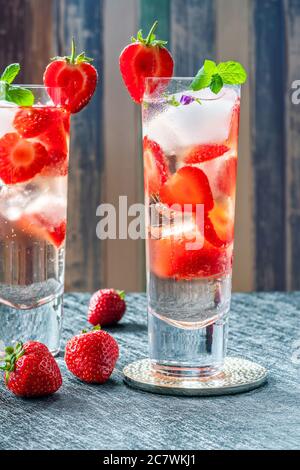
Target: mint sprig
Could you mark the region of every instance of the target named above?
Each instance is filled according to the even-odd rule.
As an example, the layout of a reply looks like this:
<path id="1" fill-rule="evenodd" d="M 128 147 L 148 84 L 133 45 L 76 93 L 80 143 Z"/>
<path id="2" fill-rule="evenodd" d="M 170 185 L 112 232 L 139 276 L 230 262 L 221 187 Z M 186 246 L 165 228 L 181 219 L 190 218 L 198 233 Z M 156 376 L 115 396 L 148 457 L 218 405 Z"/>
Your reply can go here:
<path id="1" fill-rule="evenodd" d="M 15 63 L 6 67 L 6 68 L 2 74 L 0 80 L 9 84 L 11 84 L 15 79 L 18 74 L 19 74 L 20 70 L 20 64 L 16 63 Z"/>
<path id="2" fill-rule="evenodd" d="M 233 85 L 240 85 L 246 82 L 247 78 L 247 73 L 243 66 L 238 62 L 233 61 L 223 62 L 217 65 L 214 61 L 209 60 L 205 60 L 204 64 L 195 77 L 190 87 L 194 92 L 209 87 L 213 93 L 218 94 L 223 88 L 224 84 Z"/>
<path id="3" fill-rule="evenodd" d="M 10 65 L 5 69 L 0 78 L 0 99 L 13 103 L 19 106 L 25 106 L 31 107 L 34 103 L 34 97 L 33 93 L 29 90 L 25 88 L 18 86 L 12 85 L 12 83 L 20 72 L 20 65 L 17 63 L 15 63 Z"/>

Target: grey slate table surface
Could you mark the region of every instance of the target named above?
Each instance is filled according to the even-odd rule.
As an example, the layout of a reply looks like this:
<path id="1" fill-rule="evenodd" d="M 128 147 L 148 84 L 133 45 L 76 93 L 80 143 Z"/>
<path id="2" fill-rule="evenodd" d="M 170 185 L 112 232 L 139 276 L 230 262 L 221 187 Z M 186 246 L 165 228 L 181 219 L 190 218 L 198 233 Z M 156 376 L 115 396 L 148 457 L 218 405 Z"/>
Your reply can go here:
<path id="1" fill-rule="evenodd" d="M 25 400 L 14 397 L 0 384 L 0 449 L 101 449 L 110 450 L 147 449 L 300 449 L 300 367 L 296 359 L 295 349 L 300 339 L 299 319 L 300 293 L 283 294 L 274 293 L 269 294 L 237 294 L 233 297 L 229 351 L 230 355 L 241 356 L 257 361 L 266 366 L 270 372 L 269 384 L 260 389 L 241 395 L 205 398 L 187 398 L 153 395 L 127 388 L 122 381 L 121 369 L 129 362 L 147 356 L 146 296 L 142 294 L 132 294 L 128 296 L 128 311 L 119 326 L 109 329 L 120 343 L 121 356 L 116 370 L 108 383 L 101 386 L 83 384 L 69 374 L 65 367 L 62 354 L 58 360 L 65 381 L 59 393 L 45 399 Z M 63 342 L 86 325 L 88 294 L 70 294 L 65 296 L 65 316 Z"/>

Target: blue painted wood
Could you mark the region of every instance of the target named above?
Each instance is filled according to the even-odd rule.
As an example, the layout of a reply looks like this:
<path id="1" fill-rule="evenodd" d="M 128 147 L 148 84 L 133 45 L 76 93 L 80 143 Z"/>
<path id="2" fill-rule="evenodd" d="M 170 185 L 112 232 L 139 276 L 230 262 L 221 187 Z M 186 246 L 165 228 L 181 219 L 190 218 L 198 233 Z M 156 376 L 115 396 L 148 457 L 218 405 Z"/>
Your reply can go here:
<path id="1" fill-rule="evenodd" d="M 180 76 L 194 76 L 202 65 L 205 58 L 206 59 L 216 60 L 216 9 L 215 0 L 171 0 L 171 46 L 175 61 L 175 75 Z"/>
<path id="2" fill-rule="evenodd" d="M 285 22 L 283 0 L 254 0 L 254 22 L 252 36 L 255 42 L 255 58 L 254 85 L 252 90 L 253 102 L 253 165 L 255 184 L 255 209 L 256 239 L 256 289 L 261 290 L 284 290 L 286 285 L 286 256 L 285 252 L 286 242 L 285 209 L 285 141 L 284 130 L 285 126 L 284 99 L 286 66 L 285 47 Z"/>
<path id="3" fill-rule="evenodd" d="M 287 189 L 286 193 L 287 197 L 286 203 L 287 217 L 286 215 L 287 231 L 288 263 L 288 282 L 287 287 L 292 290 L 300 288 L 300 271 L 299 267 L 300 253 L 299 233 L 300 233 L 300 151 L 300 104 L 293 103 L 293 95 L 296 91 L 292 86 L 294 82 L 300 80 L 300 0 L 288 0 L 285 2 L 286 8 L 287 46 L 287 71 L 286 96 L 288 96 L 288 100 L 286 100 L 286 120 L 287 124 L 286 129 L 286 185 Z"/>
<path id="4" fill-rule="evenodd" d="M 128 296 L 128 311 L 119 325 L 109 330 L 120 344 L 120 358 L 113 376 L 105 385 L 99 386 L 83 384 L 73 377 L 66 369 L 62 355 L 58 360 L 63 376 L 63 386 L 57 394 L 46 399 L 24 400 L 16 398 L 6 390 L 2 380 L 0 384 L 0 449 L 114 449 L 129 450 L 146 449 L 150 450 L 169 449 L 300 449 L 300 419 L 299 402 L 300 384 L 299 345 L 293 342 L 299 339 L 298 320 L 300 293 L 284 294 L 279 293 L 237 294 L 233 296 L 229 350 L 230 355 L 242 356 L 259 362 L 268 367 L 270 374 L 269 384 L 262 388 L 242 395 L 200 398 L 171 397 L 147 394 L 128 388 L 123 384 L 121 372 L 124 365 L 147 355 L 146 298 L 144 294 L 132 294 Z M 65 341 L 86 326 L 86 314 L 89 294 L 72 294 L 65 297 L 65 320 L 63 336 Z"/>
<path id="5" fill-rule="evenodd" d="M 104 4 L 103 0 L 54 0 L 55 32 L 56 52 L 64 55 L 69 52 L 72 37 L 74 37 L 80 51 L 85 50 L 87 54 L 95 59 L 94 64 L 99 73 L 100 79 L 96 94 L 89 105 L 80 113 L 72 117 L 70 161 L 69 204 L 67 255 L 66 287 L 72 286 L 74 290 L 93 290 L 98 289 L 101 281 L 101 249 L 100 242 L 97 238 L 95 228 L 97 223 L 96 210 L 101 201 L 101 180 L 104 160 L 103 153 L 103 10 Z"/>
<path id="6" fill-rule="evenodd" d="M 140 0 L 140 9 L 139 22 L 140 26 L 143 30 L 144 34 L 148 33 L 155 20 L 159 22 L 157 30 L 157 36 L 161 39 L 168 41 L 168 48 L 170 45 L 170 0 Z"/>

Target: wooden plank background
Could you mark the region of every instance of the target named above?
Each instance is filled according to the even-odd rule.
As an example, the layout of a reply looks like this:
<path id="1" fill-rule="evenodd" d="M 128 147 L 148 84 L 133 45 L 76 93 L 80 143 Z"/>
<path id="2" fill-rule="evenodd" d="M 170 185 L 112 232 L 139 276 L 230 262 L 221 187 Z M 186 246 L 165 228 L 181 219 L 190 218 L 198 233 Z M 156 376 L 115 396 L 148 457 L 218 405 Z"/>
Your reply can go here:
<path id="1" fill-rule="evenodd" d="M 96 236 L 96 210 L 101 201 L 117 204 L 120 195 L 127 195 L 129 204 L 142 201 L 142 164 L 140 152 L 140 113 L 138 107 L 131 102 L 123 86 L 118 69 L 119 53 L 130 37 L 141 27 L 147 31 L 155 19 L 159 19 L 159 35 L 168 41 L 176 62 L 176 75 L 189 76 L 196 72 L 205 57 L 220 60 L 236 59 L 244 63 L 249 71 L 249 81 L 243 90 L 236 226 L 236 250 L 234 270 L 234 289 L 239 291 L 293 289 L 300 289 L 300 246 L 298 234 L 300 230 L 300 125 L 299 108 L 291 102 L 291 83 L 300 78 L 300 0 L 18 0 L 8 1 L 0 0 L 0 67 L 17 60 L 23 63 L 21 81 L 39 83 L 45 66 L 52 54 L 68 52 L 71 36 L 75 37 L 80 47 L 95 57 L 100 74 L 100 83 L 97 94 L 88 108 L 73 119 L 72 130 L 66 284 L 67 290 L 91 290 L 108 285 L 135 291 L 143 290 L 145 285 L 143 243 L 129 240 L 99 241 Z"/>

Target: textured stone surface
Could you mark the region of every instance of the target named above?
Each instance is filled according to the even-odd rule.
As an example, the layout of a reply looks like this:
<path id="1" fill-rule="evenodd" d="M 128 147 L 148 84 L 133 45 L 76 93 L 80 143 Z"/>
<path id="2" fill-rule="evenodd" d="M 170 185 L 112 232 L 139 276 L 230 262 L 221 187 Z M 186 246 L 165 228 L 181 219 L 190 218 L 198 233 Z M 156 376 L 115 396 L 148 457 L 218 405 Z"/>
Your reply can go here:
<path id="1" fill-rule="evenodd" d="M 128 362 L 147 356 L 146 297 L 140 294 L 128 296 L 128 312 L 120 325 L 110 330 L 120 343 L 121 355 L 117 369 L 108 383 L 101 386 L 91 386 L 80 383 L 67 372 L 62 357 L 58 358 L 63 374 L 64 382 L 61 391 L 52 397 L 41 400 L 23 400 L 14 397 L 0 384 L 0 449 L 256 449 L 300 449 L 300 414 L 299 410 L 300 376 L 300 365 L 292 362 L 293 343 L 300 340 L 299 319 L 300 293 L 284 294 L 275 293 L 270 294 L 236 294 L 233 300 L 229 351 L 231 355 L 239 355 L 259 362 L 269 368 L 270 376 L 268 385 L 255 391 L 240 395 L 206 398 L 187 398 L 152 395 L 127 388 L 122 381 L 121 368 Z M 89 295 L 66 295 L 65 308 L 64 341 L 85 326 L 85 317 Z"/>

